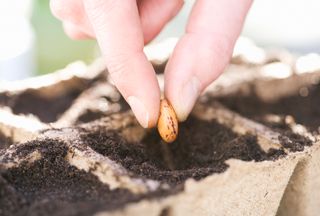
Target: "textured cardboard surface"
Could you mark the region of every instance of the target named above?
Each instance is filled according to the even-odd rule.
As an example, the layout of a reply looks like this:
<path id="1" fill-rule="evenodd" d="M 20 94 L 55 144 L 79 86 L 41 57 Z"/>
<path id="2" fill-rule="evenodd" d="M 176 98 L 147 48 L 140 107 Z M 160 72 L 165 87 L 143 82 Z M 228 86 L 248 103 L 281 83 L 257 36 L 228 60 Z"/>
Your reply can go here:
<path id="1" fill-rule="evenodd" d="M 156 180 L 138 177 L 119 163 L 97 152 L 88 146 L 79 144 L 80 129 L 103 126 L 107 130 L 114 130 L 127 141 L 137 142 L 144 138 L 147 132 L 140 127 L 131 112 L 126 109 L 119 109 L 123 106 L 120 95 L 110 83 L 99 83 L 108 78 L 104 70 L 104 65 L 100 60 L 88 67 L 78 63 L 52 75 L 4 85 L 0 92 L 9 94 L 9 98 L 20 94 L 26 90 L 31 89 L 41 95 L 49 98 L 69 90 L 81 88 L 81 94 L 73 101 L 71 106 L 60 115 L 56 121 L 48 124 L 41 121 L 36 115 L 20 114 L 14 114 L 7 105 L 0 108 L 0 131 L 7 136 L 11 137 L 15 143 L 10 147 L 0 151 L 0 170 L 4 172 L 9 169 L 40 160 L 43 155 L 36 151 L 31 151 L 22 157 L 16 154 L 18 146 L 29 140 L 48 139 L 59 139 L 64 140 L 68 152 L 63 160 L 77 169 L 82 170 L 95 176 L 112 190 L 122 189 L 138 195 L 147 195 L 161 189 L 170 191 L 175 189 Z M 285 215 L 310 216 L 317 215 L 320 210 L 320 146 L 318 134 L 309 132 L 304 126 L 293 123 L 290 129 L 313 140 L 313 145 L 299 152 L 292 152 L 287 148 L 282 149 L 287 155 L 274 160 L 257 162 L 232 159 L 227 161 L 228 167 L 225 172 L 212 174 L 197 181 L 191 178 L 184 182 L 183 187 L 175 192 L 161 196 L 140 198 L 135 202 L 129 202 L 111 210 L 97 211 L 95 215 L 227 215 Z M 215 82 L 200 99 L 193 112 L 193 116 L 199 119 L 208 120 L 215 120 L 239 135 L 250 133 L 257 137 L 258 144 L 264 151 L 283 148 L 279 137 L 282 133 L 254 120 L 243 116 L 218 103 L 206 105 L 207 97 L 223 96 L 245 89 L 251 85 L 256 85 L 255 90 L 260 97 L 270 101 L 276 93 L 283 95 L 293 92 L 298 88 L 313 84 L 320 79 L 319 70 L 299 72 L 295 71 L 295 59 L 289 55 L 265 55 L 265 59 L 260 62 L 250 62 L 250 58 L 246 58 L 246 52 L 241 52 L 232 58 L 233 63 L 229 68 L 226 73 Z M 89 111 L 101 111 L 95 123 L 79 124 L 77 118 Z M 171 51 L 161 52 L 161 58 L 157 59 L 155 54 L 151 55 L 150 59 L 160 73 Z M 279 68 L 279 64 L 274 65 L 274 61 L 281 63 L 280 69 L 289 68 L 289 72 L 284 76 L 280 77 L 276 72 Z M 266 92 L 262 90 L 271 86 L 275 87 L 273 92 Z M 109 108 L 100 109 L 98 105 L 102 103 Z M 83 82 L 87 83 L 87 87 L 82 86 Z M 153 52 L 151 47 L 147 52 Z"/>

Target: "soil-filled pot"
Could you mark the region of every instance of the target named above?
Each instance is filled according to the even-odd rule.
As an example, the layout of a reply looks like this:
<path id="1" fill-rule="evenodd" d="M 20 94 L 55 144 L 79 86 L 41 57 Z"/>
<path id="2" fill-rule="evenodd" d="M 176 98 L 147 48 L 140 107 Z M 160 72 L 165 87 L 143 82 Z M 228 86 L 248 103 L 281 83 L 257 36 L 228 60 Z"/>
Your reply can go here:
<path id="1" fill-rule="evenodd" d="M 164 143 L 155 129 L 143 129 L 137 122 L 128 105 L 108 79 L 104 64 L 99 60 L 89 67 L 78 62 L 53 74 L 3 85 L 0 94 L 0 215 L 189 215 L 317 215 L 320 210 L 320 157 L 318 96 L 320 73 L 316 70 L 296 70 L 294 58 L 283 58 L 283 55 L 266 53 L 265 58 L 259 62 L 249 62 L 245 52 L 233 57 L 229 68 L 199 99 L 189 118 L 179 125 L 179 134 L 177 140 L 170 144 Z M 163 80 L 161 72 L 167 59 L 162 56 L 160 60 L 153 56 L 149 59 L 156 67 L 160 84 Z M 155 51 L 162 47 L 158 44 Z"/>

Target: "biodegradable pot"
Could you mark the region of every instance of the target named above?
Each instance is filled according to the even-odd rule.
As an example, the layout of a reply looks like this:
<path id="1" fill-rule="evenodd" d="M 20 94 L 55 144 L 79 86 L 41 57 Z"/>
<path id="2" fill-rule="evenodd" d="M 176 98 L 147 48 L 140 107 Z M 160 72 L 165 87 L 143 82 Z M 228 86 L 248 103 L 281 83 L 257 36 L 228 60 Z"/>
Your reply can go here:
<path id="1" fill-rule="evenodd" d="M 177 141 L 168 145 L 163 143 L 155 130 L 146 130 L 140 127 L 125 101 L 108 80 L 104 65 L 100 60 L 88 67 L 80 63 L 74 64 L 61 71 L 49 75 L 4 85 L 0 93 L 0 185 L 0 215 L 164 215 L 316 215 L 319 211 L 320 177 L 320 154 L 317 127 L 320 120 L 307 118 L 317 112 L 310 99 L 311 112 L 301 111 L 302 117 L 294 111 L 301 109 L 305 99 L 316 95 L 320 73 L 316 70 L 295 69 L 293 58 L 285 58 L 281 55 L 267 54 L 259 63 L 250 61 L 245 52 L 233 57 L 233 63 L 221 77 L 201 96 L 188 120 L 180 125 L 180 133 Z M 161 70 L 172 50 L 168 49 L 164 58 L 162 51 L 161 61 L 151 54 L 149 58 L 159 73 L 158 78 L 161 83 Z M 158 45 L 147 52 L 158 52 L 162 45 Z M 290 110 L 288 104 L 295 105 Z"/>

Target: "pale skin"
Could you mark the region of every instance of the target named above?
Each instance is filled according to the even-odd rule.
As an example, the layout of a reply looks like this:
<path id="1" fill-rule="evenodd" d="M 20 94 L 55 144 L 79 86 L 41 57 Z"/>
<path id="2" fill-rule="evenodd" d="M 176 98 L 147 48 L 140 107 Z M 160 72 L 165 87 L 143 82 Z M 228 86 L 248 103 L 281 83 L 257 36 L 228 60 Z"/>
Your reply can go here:
<path id="1" fill-rule="evenodd" d="M 156 126 L 159 114 L 160 100 L 160 91 L 154 70 L 143 52 L 144 45 L 151 41 L 162 29 L 179 11 L 183 5 L 184 0 L 51 0 L 50 4 L 53 14 L 62 21 L 66 34 L 73 39 L 82 39 L 95 38 L 98 42 L 109 71 L 112 80 L 131 107 L 140 124 L 145 128 Z M 253 0 L 197 0 L 190 15 L 184 36 L 181 37 L 165 69 L 165 96 L 173 107 L 180 122 L 184 121 L 190 113 L 200 93 L 221 74 L 229 62 L 235 42 L 241 31 L 245 17 L 251 5 Z"/>

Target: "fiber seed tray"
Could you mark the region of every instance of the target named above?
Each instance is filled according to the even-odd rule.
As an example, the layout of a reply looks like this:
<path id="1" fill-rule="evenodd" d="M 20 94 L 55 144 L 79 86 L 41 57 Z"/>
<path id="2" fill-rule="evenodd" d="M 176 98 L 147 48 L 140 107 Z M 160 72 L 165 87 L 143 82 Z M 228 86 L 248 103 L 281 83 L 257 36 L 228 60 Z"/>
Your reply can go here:
<path id="1" fill-rule="evenodd" d="M 155 129 L 146 130 L 140 127 L 125 101 L 109 80 L 104 64 L 100 59 L 88 66 L 80 62 L 73 63 L 64 69 L 48 75 L 15 82 L 1 83 L 0 96 L 0 215 L 142 215 L 302 215 L 317 215 L 320 210 L 320 151 L 319 146 L 320 106 L 320 57 L 313 55 L 297 57 L 283 51 L 265 51 L 242 38 L 237 45 L 231 63 L 224 74 L 203 93 L 187 121 L 180 124 L 178 140 L 171 144 L 164 144 Z M 147 48 L 146 52 L 157 71 L 161 87 L 163 69 L 175 43 L 171 40 Z"/>

